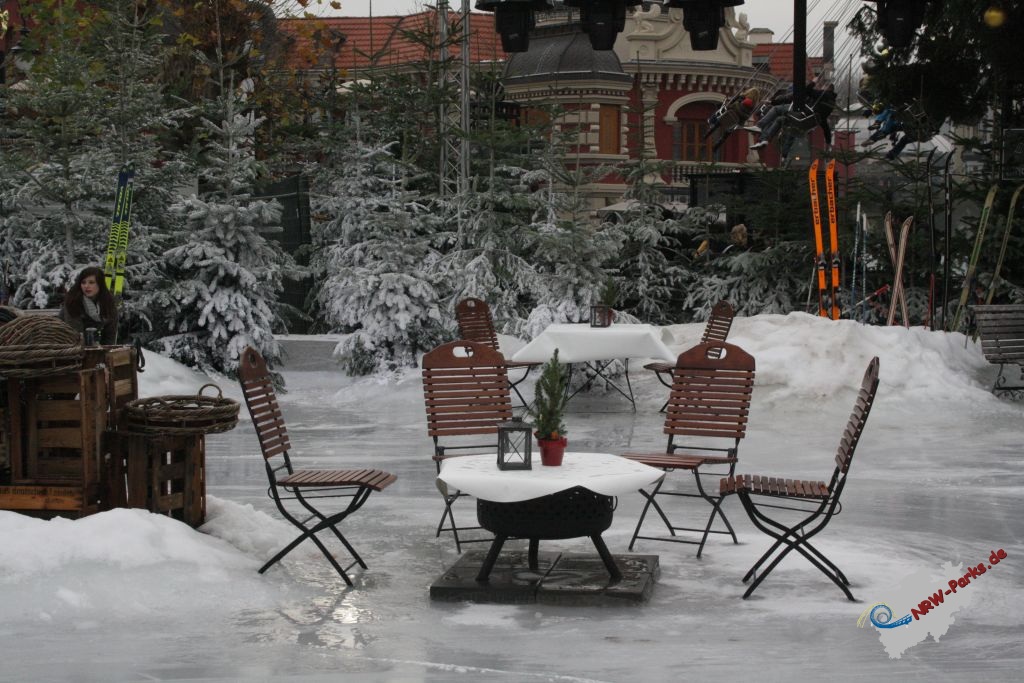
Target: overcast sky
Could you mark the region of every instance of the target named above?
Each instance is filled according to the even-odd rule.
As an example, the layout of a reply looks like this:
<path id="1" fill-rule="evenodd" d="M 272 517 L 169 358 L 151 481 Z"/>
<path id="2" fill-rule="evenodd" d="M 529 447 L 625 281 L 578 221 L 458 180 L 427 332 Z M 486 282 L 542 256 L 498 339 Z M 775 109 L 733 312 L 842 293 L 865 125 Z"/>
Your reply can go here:
<path id="1" fill-rule="evenodd" d="M 340 0 L 341 10 L 331 10 L 328 0 L 320 0 L 320 4 L 317 8 L 317 0 L 310 0 L 307 10 L 321 15 L 366 16 L 372 12 L 376 17 L 390 14 L 405 15 L 417 11 L 426 4 L 423 0 Z M 746 0 L 745 4 L 736 8 L 737 12 L 746 12 L 752 27 L 765 27 L 774 30 L 776 40 L 781 40 L 790 29 L 793 21 L 793 3 L 789 0 Z M 808 0 L 808 5 L 811 9 L 810 13 L 809 26 L 814 27 L 828 13 L 853 4 L 848 0 Z M 448 0 L 453 8 L 461 8 L 461 0 Z M 471 6 L 475 4 L 475 0 L 470 0 Z"/>

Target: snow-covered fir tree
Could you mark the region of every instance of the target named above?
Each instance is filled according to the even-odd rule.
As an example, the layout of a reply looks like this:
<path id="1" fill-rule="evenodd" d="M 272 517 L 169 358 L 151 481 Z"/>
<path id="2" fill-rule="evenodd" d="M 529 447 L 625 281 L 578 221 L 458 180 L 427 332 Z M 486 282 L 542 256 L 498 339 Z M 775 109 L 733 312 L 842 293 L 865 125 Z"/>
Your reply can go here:
<path id="1" fill-rule="evenodd" d="M 415 365 L 417 353 L 432 348 L 443 339 L 443 324 L 436 285 L 436 266 L 439 255 L 430 240 L 439 220 L 415 192 L 405 189 L 412 171 L 391 154 L 389 145 L 371 145 L 353 141 L 340 143 L 314 180 L 311 202 L 315 217 L 313 267 L 321 281 L 316 297 L 323 325 L 333 331 L 352 332 L 340 349 L 346 370 L 355 375 Z"/>
<path id="2" fill-rule="evenodd" d="M 538 152 L 533 170 L 525 174 L 524 180 L 537 190 L 531 195 L 536 210 L 529 231 L 536 236 L 528 256 L 536 265 L 540 287 L 536 294 L 536 305 L 518 334 L 531 338 L 540 333 L 548 324 L 589 320 L 591 304 L 596 303 L 609 274 L 604 264 L 613 263 L 624 238 L 615 225 L 593 225 L 581 189 L 584 185 L 608 171 L 602 168 L 568 167 L 563 153 L 564 147 L 555 141 Z"/>
<path id="3" fill-rule="evenodd" d="M 250 345 L 257 349 L 272 366 L 279 359 L 280 350 L 272 332 L 281 322 L 277 306 L 284 276 L 292 275 L 293 262 L 268 235 L 281 232 L 279 203 L 254 198 L 251 193 L 263 170 L 253 151 L 256 130 L 263 120 L 245 109 L 244 88 L 235 88 L 234 77 L 221 60 L 210 68 L 221 91 L 201 120 L 205 136 L 199 164 L 200 193 L 171 206 L 184 225 L 165 257 L 172 284 L 161 303 L 169 309 L 169 334 L 157 342 L 168 355 L 193 367 L 235 374 L 241 352 Z"/>
<path id="4" fill-rule="evenodd" d="M 616 258 L 616 282 L 620 291 L 618 305 L 645 322 L 660 324 L 670 324 L 677 321 L 673 305 L 678 298 L 684 277 L 686 260 L 682 253 L 678 236 L 682 230 L 681 222 L 668 216 L 665 207 L 665 197 L 657 188 L 664 165 L 647 158 L 641 158 L 625 168 L 623 174 L 629 188 L 624 199 L 631 205 L 624 214 L 622 222 L 617 226 L 625 238 L 625 243 Z"/>
<path id="5" fill-rule="evenodd" d="M 496 323 L 505 322 L 509 333 L 524 319 L 524 302 L 532 301 L 546 289 L 529 255 L 537 242 L 537 235 L 532 229 L 531 219 L 535 203 L 524 180 L 525 169 L 513 167 L 498 167 L 481 191 L 470 190 L 462 195 L 457 195 L 445 204 L 450 217 L 443 221 L 441 229 L 435 236 L 435 243 L 443 254 L 436 266 L 446 310 L 453 318 L 454 305 L 466 297 L 477 297 L 488 302 Z"/>
<path id="6" fill-rule="evenodd" d="M 174 188 L 180 186 L 186 170 L 180 155 L 164 146 L 168 132 L 177 129 L 187 109 L 168 100 L 160 78 L 166 46 L 155 11 L 140 4 L 107 0 L 83 9 L 63 4 L 30 6 L 33 17 L 51 30 L 27 38 L 36 54 L 25 81 L 7 93 L 14 114 L 7 123 L 13 131 L 12 143 L 0 157 L 0 192 L 4 196 L 3 235 L 4 263 L 16 289 L 14 302 L 26 306 L 59 305 L 62 292 L 84 265 L 103 265 L 119 167 L 129 164 L 135 167 L 134 192 L 124 300 L 120 304 L 121 338 L 138 335 L 162 324 L 160 309 L 153 306 L 152 296 L 162 278 L 162 250 L 156 239 L 170 224 L 166 210 Z"/>

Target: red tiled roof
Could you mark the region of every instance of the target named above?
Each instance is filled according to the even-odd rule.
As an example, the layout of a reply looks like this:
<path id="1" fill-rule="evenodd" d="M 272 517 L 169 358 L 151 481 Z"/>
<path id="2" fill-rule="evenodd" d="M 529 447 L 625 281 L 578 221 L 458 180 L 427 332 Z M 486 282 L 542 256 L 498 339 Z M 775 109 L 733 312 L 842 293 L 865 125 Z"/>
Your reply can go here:
<path id="1" fill-rule="evenodd" d="M 394 66 L 426 61 L 431 57 L 428 47 L 415 40 L 411 34 L 437 34 L 436 12 L 431 10 L 406 16 L 304 18 L 279 19 L 278 28 L 296 40 L 289 50 L 289 63 L 295 68 L 312 68 L 316 66 L 314 46 L 318 40 L 329 41 L 328 34 L 343 35 L 346 40 L 337 53 L 335 66 L 342 69 L 369 68 L 375 61 L 377 66 Z M 508 55 L 502 51 L 500 37 L 495 31 L 493 14 L 471 13 L 470 18 L 470 62 L 504 61 Z M 454 44 L 449 49 L 453 57 L 460 56 L 460 45 Z M 459 17 L 458 13 L 450 13 L 449 25 L 457 24 Z"/>
<path id="2" fill-rule="evenodd" d="M 793 69 L 794 47 L 793 43 L 755 44 L 753 51 L 754 64 L 759 64 L 762 58 L 768 58 L 768 71 L 773 75 L 788 82 L 793 80 Z M 806 63 L 807 80 L 813 79 L 815 73 L 821 70 L 824 60 L 820 57 L 808 57 Z"/>

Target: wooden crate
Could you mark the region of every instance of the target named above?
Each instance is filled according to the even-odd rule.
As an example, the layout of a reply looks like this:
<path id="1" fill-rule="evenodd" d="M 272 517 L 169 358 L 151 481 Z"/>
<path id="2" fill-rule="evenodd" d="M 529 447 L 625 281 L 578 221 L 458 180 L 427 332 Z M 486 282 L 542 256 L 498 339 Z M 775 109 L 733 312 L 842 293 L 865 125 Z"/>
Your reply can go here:
<path id="1" fill-rule="evenodd" d="M 127 487 L 126 506 L 145 509 L 170 516 L 194 527 L 200 526 L 205 520 L 206 505 L 205 496 L 205 440 L 203 434 L 185 435 L 143 435 L 118 432 L 116 438 L 115 457 L 122 457 Z"/>
<path id="2" fill-rule="evenodd" d="M 0 488 L 0 509 L 50 511 L 85 516 L 101 509 L 102 475 L 105 470 L 101 440 L 107 423 L 107 386 L 104 368 L 98 367 L 66 374 L 33 379 L 8 379 L 6 383 L 7 399 L 7 439 L 11 485 Z"/>
<path id="3" fill-rule="evenodd" d="M 111 346 L 109 347 L 89 347 L 85 349 L 83 360 L 83 368 L 92 368 L 102 365 L 106 368 L 107 380 L 108 424 L 109 428 L 120 427 L 121 411 L 127 403 L 138 398 L 138 382 L 136 365 L 137 351 L 129 346 Z"/>

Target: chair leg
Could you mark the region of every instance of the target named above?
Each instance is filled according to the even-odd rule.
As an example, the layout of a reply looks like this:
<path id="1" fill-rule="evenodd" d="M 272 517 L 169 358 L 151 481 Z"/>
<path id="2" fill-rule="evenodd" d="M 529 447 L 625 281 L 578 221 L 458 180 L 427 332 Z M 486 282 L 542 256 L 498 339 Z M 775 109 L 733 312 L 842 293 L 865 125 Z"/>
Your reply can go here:
<path id="1" fill-rule="evenodd" d="M 330 526 L 330 521 L 322 522 L 311 528 L 307 528 L 288 514 L 295 525 L 305 530 L 300 535 L 286 546 L 260 568 L 257 573 L 263 574 L 272 566 L 279 561 L 306 539 L 311 539 L 349 587 L 354 584 L 347 573 L 347 568 L 342 568 L 323 543 L 315 536 L 316 532 L 321 531 Z"/>
<path id="2" fill-rule="evenodd" d="M 358 553 L 346 538 L 334 525 L 358 509 L 365 503 L 372 491 L 369 487 L 360 487 L 345 511 L 343 516 L 334 523 L 328 523 L 327 527 L 345 547 L 358 565 L 363 569 L 367 568 L 366 564 Z M 306 501 L 300 492 L 296 492 L 296 499 L 312 514 L 326 524 L 327 518 Z"/>
<path id="3" fill-rule="evenodd" d="M 461 546 L 458 534 L 458 529 L 455 522 L 452 506 L 460 494 L 457 493 L 452 495 L 446 495 L 442 494 L 445 501 L 445 508 L 440 519 L 436 530 L 435 537 L 439 537 L 442 531 L 451 530 L 456 546 L 457 553 L 461 553 Z M 446 517 L 451 525 L 446 529 L 444 526 Z"/>
<path id="4" fill-rule="evenodd" d="M 809 517 L 790 527 L 784 525 L 768 517 L 758 510 L 747 492 L 740 492 L 740 498 L 752 521 L 760 530 L 777 540 L 766 554 L 762 556 L 748 573 L 746 579 L 780 546 L 785 546 L 756 578 L 743 595 L 744 599 L 748 598 L 764 580 L 792 550 L 796 550 L 806 559 L 841 589 L 849 600 L 856 601 L 848 587 L 849 583 L 845 576 L 810 543 L 809 539 L 825 527 L 832 516 L 831 512 L 819 523 L 811 529 L 801 534 L 800 530 L 822 515 L 829 501 L 823 502 L 822 506 Z M 770 528 L 769 524 L 777 528 L 782 533 Z M 823 564 L 818 558 L 824 559 Z"/>
<path id="5" fill-rule="evenodd" d="M 712 526 L 716 515 L 720 516 L 733 540 L 734 544 L 738 544 L 738 540 L 732 526 L 724 512 L 721 508 L 722 502 L 722 496 L 713 496 L 707 493 L 703 487 L 699 469 L 693 471 L 699 494 L 712 506 L 712 510 L 710 514 L 699 545 L 696 557 L 701 558 L 703 548 L 710 533 L 712 533 Z M 733 476 L 734 465 L 732 465 L 727 476 Z M 715 533 L 725 533 L 716 531 Z"/>
<path id="6" fill-rule="evenodd" d="M 637 540 L 642 526 L 649 509 L 653 505 L 668 529 L 671 535 L 675 536 L 675 530 L 660 506 L 655 500 L 655 498 L 664 483 L 665 478 L 662 478 L 655 486 L 652 492 L 648 493 L 640 488 L 639 493 L 645 497 L 646 501 L 628 548 L 631 552 Z"/>
<path id="7" fill-rule="evenodd" d="M 514 381 L 509 380 L 509 387 L 518 396 L 523 408 L 527 408 L 529 404 L 516 386 L 525 380 L 532 370 L 532 366 L 527 366 L 524 373 L 518 380 Z"/>
<path id="8" fill-rule="evenodd" d="M 528 561 L 529 570 L 536 571 L 539 569 L 539 539 L 535 538 L 529 538 Z"/>
<path id="9" fill-rule="evenodd" d="M 303 532 L 266 562 L 258 571 L 262 574 L 308 538 L 314 543 L 329 562 L 350 587 L 354 584 L 348 574 L 348 570 L 357 565 L 365 569 L 367 566 L 358 553 L 336 526 L 365 503 L 373 489 L 366 487 L 360 487 L 351 497 L 349 503 L 344 510 L 328 516 L 319 511 L 306 500 L 299 489 L 290 489 L 297 500 L 311 515 L 304 521 L 300 520 L 286 509 L 275 488 L 270 491 L 277 507 L 282 516 Z M 325 530 L 330 530 L 352 556 L 355 561 L 346 567 L 341 566 L 316 534 Z M 311 526 L 306 525 L 313 519 L 318 519 L 317 523 Z"/>
<path id="10" fill-rule="evenodd" d="M 672 388 L 672 382 L 666 382 L 662 375 L 666 374 L 672 379 L 672 372 L 664 373 L 656 370 L 656 376 L 659 382 L 671 390 Z M 663 404 L 659 410 L 659 413 L 665 413 L 670 399 L 666 399 L 666 400 Z"/>

